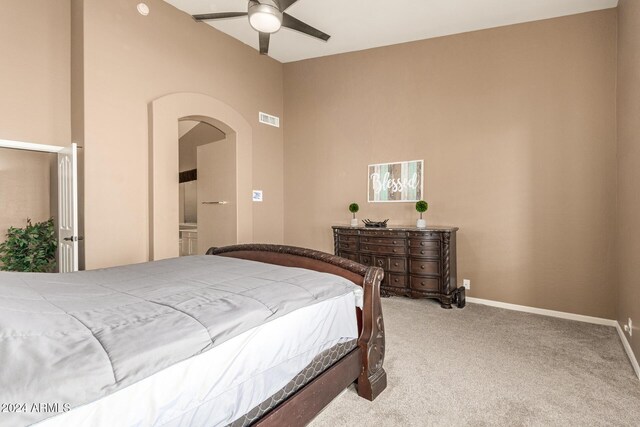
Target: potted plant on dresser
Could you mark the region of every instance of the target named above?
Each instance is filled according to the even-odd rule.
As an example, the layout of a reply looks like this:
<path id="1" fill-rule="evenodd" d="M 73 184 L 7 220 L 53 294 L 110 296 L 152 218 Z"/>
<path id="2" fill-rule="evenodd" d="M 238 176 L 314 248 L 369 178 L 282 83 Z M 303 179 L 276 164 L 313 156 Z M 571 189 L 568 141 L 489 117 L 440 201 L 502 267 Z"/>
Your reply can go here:
<path id="1" fill-rule="evenodd" d="M 353 215 L 351 221 L 350 226 L 354 227 L 358 226 L 358 221 L 356 217 L 356 214 L 359 210 L 359 205 L 356 203 L 351 203 L 348 208 L 349 210 L 352 214 Z"/>
<path id="2" fill-rule="evenodd" d="M 426 228 L 426 220 L 423 219 L 423 213 L 427 211 L 428 209 L 428 204 L 425 200 L 420 200 L 415 204 L 416 211 L 420 213 L 420 218 L 418 219 L 416 224 L 417 228 Z"/>

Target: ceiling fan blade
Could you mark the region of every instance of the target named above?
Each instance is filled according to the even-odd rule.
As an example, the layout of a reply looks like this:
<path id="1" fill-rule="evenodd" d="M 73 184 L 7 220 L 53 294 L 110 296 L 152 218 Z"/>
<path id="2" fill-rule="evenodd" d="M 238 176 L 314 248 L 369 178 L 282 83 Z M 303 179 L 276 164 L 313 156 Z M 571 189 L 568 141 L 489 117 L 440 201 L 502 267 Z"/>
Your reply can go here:
<path id="1" fill-rule="evenodd" d="M 223 13 L 213 13 L 193 15 L 193 18 L 198 21 L 232 18 L 246 16 L 249 14 L 246 12 L 225 12 Z"/>
<path id="2" fill-rule="evenodd" d="M 260 32 L 259 35 L 260 55 L 267 55 L 269 50 L 270 37 L 270 33 L 266 33 Z"/>
<path id="3" fill-rule="evenodd" d="M 316 38 L 320 39 L 324 41 L 328 41 L 331 36 L 285 13 L 283 15 L 282 26 L 304 33 Z"/>
<path id="4" fill-rule="evenodd" d="M 280 7 L 280 11 L 284 12 L 284 11 L 298 1 L 299 0 L 276 0 L 278 4 Z"/>

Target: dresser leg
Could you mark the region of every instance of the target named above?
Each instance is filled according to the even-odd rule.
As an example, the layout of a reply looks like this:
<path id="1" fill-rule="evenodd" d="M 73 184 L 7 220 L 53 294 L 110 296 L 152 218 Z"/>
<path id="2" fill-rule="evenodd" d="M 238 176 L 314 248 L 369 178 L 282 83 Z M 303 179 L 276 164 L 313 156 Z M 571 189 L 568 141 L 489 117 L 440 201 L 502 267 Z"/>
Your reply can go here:
<path id="1" fill-rule="evenodd" d="M 452 309 L 452 298 L 449 296 L 441 296 L 440 299 L 441 307 L 444 309 Z"/>

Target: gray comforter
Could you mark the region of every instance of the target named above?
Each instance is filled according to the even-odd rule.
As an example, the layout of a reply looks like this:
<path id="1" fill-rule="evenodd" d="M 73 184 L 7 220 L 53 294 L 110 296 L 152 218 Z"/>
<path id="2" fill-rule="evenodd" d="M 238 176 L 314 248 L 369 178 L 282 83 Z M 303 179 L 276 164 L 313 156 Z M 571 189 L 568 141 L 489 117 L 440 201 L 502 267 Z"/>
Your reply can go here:
<path id="1" fill-rule="evenodd" d="M 215 256 L 195 256 L 114 268 L 65 274 L 0 273 L 0 406 L 0 425 L 26 425 L 54 415 L 56 410 L 61 411 L 93 401 L 153 374 L 175 363 L 203 352 L 243 332 L 300 308 L 351 292 L 357 287 L 353 283 L 337 276 L 307 270 Z"/>

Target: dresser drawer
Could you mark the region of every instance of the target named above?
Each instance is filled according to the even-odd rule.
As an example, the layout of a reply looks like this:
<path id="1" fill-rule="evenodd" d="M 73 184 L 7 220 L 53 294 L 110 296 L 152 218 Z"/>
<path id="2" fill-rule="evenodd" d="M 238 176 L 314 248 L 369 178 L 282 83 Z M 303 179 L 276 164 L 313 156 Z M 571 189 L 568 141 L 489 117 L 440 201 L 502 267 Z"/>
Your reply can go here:
<path id="1" fill-rule="evenodd" d="M 374 258 L 372 255 L 364 254 L 360 254 L 360 258 L 359 256 L 360 261 L 359 262 L 364 265 L 369 266 L 374 266 Z"/>
<path id="2" fill-rule="evenodd" d="M 402 231 L 398 231 L 376 230 L 362 230 L 360 234 L 360 235 L 364 236 L 379 237 L 383 237 L 387 236 L 392 237 L 402 237 L 406 236 L 406 233 Z"/>
<path id="3" fill-rule="evenodd" d="M 375 258 L 374 256 L 374 261 L 372 265 L 384 269 L 385 271 L 388 270 L 388 259 L 385 257 L 380 257 L 376 256 Z"/>
<path id="4" fill-rule="evenodd" d="M 427 277 L 415 276 L 411 275 L 409 279 L 410 283 L 410 288 L 415 290 L 424 291 L 435 291 L 435 292 L 439 291 L 440 281 L 439 277 Z"/>
<path id="5" fill-rule="evenodd" d="M 406 273 L 407 269 L 406 263 L 407 263 L 405 258 L 391 258 L 389 259 L 388 270 L 391 272 Z"/>
<path id="6" fill-rule="evenodd" d="M 356 235 L 342 235 L 338 236 L 338 241 L 341 242 L 357 242 L 358 240 L 358 236 Z"/>
<path id="7" fill-rule="evenodd" d="M 341 239 L 338 244 L 339 249 L 342 250 L 352 251 L 356 251 L 358 246 L 357 242 L 343 242 Z"/>
<path id="8" fill-rule="evenodd" d="M 437 232 L 407 232 L 408 236 L 412 238 L 426 239 L 431 240 L 439 240 L 440 238 L 441 233 Z"/>
<path id="9" fill-rule="evenodd" d="M 361 238 L 361 242 L 366 243 L 376 244 L 391 245 L 405 245 L 405 239 L 398 237 L 394 238 L 392 237 L 369 237 L 363 236 Z"/>
<path id="10" fill-rule="evenodd" d="M 390 273 L 391 274 L 386 275 L 386 285 L 390 287 L 406 288 L 406 275 L 402 274 L 402 275 Z"/>
<path id="11" fill-rule="evenodd" d="M 423 248 L 436 249 L 440 248 L 440 241 L 438 240 L 432 240 L 420 239 L 413 238 L 409 239 L 409 246 L 414 247 L 419 247 Z"/>
<path id="12" fill-rule="evenodd" d="M 400 246 L 389 246 L 370 244 L 366 243 L 362 243 L 360 246 L 361 251 L 372 252 L 370 253 L 388 254 L 392 255 L 395 254 L 399 254 L 401 255 L 406 254 L 406 249 L 404 245 Z"/>
<path id="13" fill-rule="evenodd" d="M 348 235 L 359 235 L 359 230 L 357 229 L 341 229 L 337 231 L 337 233 L 339 236 Z"/>
<path id="14" fill-rule="evenodd" d="M 344 252 L 340 251 L 339 254 L 339 256 L 350 260 L 355 262 L 359 262 L 359 257 L 357 253 Z"/>
<path id="15" fill-rule="evenodd" d="M 411 256 L 421 257 L 440 258 L 440 249 L 438 248 L 415 247 L 410 247 L 409 252 Z"/>
<path id="16" fill-rule="evenodd" d="M 440 275 L 440 262 L 438 261 L 411 259 L 409 261 L 409 269 L 411 274 Z"/>

